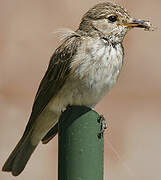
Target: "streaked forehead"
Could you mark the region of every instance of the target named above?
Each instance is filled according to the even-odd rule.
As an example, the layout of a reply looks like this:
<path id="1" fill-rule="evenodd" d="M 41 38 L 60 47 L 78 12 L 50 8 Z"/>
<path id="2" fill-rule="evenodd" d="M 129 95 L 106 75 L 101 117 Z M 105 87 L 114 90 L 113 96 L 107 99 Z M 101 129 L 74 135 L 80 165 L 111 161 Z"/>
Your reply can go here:
<path id="1" fill-rule="evenodd" d="M 98 19 L 106 17 L 108 15 L 113 14 L 117 14 L 121 16 L 126 16 L 124 17 L 130 18 L 130 16 L 127 10 L 121 6 L 117 4 L 109 3 L 111 2 L 108 2 L 104 3 L 100 3 L 96 5 L 87 12 L 84 17 L 86 16 L 93 19 Z"/>

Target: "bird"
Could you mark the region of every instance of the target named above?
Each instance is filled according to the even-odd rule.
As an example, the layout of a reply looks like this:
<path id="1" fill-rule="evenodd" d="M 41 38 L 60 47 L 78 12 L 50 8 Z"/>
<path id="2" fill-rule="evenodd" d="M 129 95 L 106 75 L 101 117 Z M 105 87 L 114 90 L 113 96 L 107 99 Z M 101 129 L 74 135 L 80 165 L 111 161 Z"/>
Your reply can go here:
<path id="1" fill-rule="evenodd" d="M 148 21 L 137 19 L 132 17 L 125 8 L 118 4 L 107 2 L 97 4 L 86 12 L 82 18 L 79 27 L 74 31 L 67 31 L 61 45 L 56 49 L 51 58 L 46 73 L 41 81 L 35 97 L 30 117 L 22 137 L 6 161 L 1 171 L 11 172 L 13 176 L 18 176 L 24 169 L 29 159 L 40 141 L 44 144 L 48 143 L 58 132 L 58 124 L 59 118 L 64 110 L 70 105 L 75 105 L 93 107 L 107 94 L 116 83 L 122 68 L 124 55 L 123 40 L 128 31 L 136 27 L 145 29 L 149 32 L 152 27 L 151 23 Z"/>

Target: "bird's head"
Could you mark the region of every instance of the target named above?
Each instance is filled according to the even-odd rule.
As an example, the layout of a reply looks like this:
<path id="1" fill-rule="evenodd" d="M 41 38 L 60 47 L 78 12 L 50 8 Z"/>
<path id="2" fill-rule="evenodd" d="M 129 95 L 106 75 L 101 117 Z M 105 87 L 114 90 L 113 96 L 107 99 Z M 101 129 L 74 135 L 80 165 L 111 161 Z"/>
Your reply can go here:
<path id="1" fill-rule="evenodd" d="M 129 14 L 127 10 L 119 5 L 108 2 L 104 3 L 100 3 L 95 6 L 92 8 L 84 15 L 80 24 L 79 30 L 83 31 L 89 35 L 95 35 L 96 33 L 101 35 L 108 39 L 110 41 L 117 42 L 121 42 L 128 31 L 129 30 L 135 27 L 142 28 L 147 29 L 145 30 L 150 30 L 151 26 L 150 22 L 149 21 L 139 20 L 132 18 Z"/>

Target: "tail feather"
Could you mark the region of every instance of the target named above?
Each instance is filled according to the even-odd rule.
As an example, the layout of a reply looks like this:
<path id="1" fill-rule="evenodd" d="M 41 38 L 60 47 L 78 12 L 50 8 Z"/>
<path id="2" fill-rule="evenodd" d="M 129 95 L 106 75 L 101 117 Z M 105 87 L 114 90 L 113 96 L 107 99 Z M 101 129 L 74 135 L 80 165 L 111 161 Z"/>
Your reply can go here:
<path id="1" fill-rule="evenodd" d="M 32 145 L 30 140 L 29 140 L 25 142 L 16 156 L 12 165 L 12 174 L 15 176 L 19 175 L 22 172 L 26 165 L 30 157 L 34 150 L 35 150 L 36 146 L 34 146 Z"/>
<path id="2" fill-rule="evenodd" d="M 12 166 L 15 158 L 18 153 L 18 151 L 19 151 L 21 146 L 23 142 L 25 137 L 23 136 L 18 143 L 8 158 L 5 163 L 2 169 L 2 171 L 7 171 L 8 172 L 12 171 Z"/>
<path id="3" fill-rule="evenodd" d="M 31 155 L 34 151 L 37 145 L 32 145 L 31 140 L 31 136 L 29 133 L 28 136 L 24 136 L 22 137 L 17 145 L 10 155 L 6 162 L 5 163 L 2 169 L 2 171 L 12 172 L 13 175 L 16 176 L 20 174 L 22 172 L 26 165 Z"/>
<path id="4" fill-rule="evenodd" d="M 43 137 L 42 142 L 44 144 L 46 144 L 57 134 L 58 130 L 58 122 L 54 127 L 49 130 L 47 134 Z"/>

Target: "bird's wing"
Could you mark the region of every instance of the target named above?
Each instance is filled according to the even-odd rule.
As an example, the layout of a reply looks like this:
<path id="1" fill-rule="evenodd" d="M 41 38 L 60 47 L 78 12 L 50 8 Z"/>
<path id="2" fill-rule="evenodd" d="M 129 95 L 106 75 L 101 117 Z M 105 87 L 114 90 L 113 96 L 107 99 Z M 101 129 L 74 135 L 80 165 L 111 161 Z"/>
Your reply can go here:
<path id="1" fill-rule="evenodd" d="M 66 39 L 62 45 L 57 49 L 56 50 L 51 58 L 49 65 L 44 77 L 43 78 L 38 89 L 34 102 L 31 115 L 28 123 L 25 130 L 24 134 L 26 134 L 30 131 L 31 126 L 35 121 L 35 120 L 40 114 L 52 98 L 57 95 L 57 94 L 60 90 L 64 84 L 70 72 L 70 64 L 72 60 L 72 57 L 76 54 L 77 50 L 78 45 L 79 47 L 80 41 L 80 36 L 76 35 L 74 35 L 71 37 Z"/>
<path id="2" fill-rule="evenodd" d="M 28 159 L 35 148 L 36 147 L 28 144 L 30 139 L 29 137 L 30 133 L 32 130 L 32 125 L 43 110 L 49 102 L 52 97 L 56 96 L 58 92 L 59 92 L 66 80 L 70 72 L 70 64 L 72 60 L 72 58 L 76 53 L 80 42 L 78 38 L 80 37 L 72 35 L 74 36 L 70 37 L 65 40 L 63 44 L 57 49 L 51 58 L 48 68 L 45 75 L 42 80 L 38 89 L 33 106 L 31 115 L 25 130 L 24 134 L 4 165 L 3 167 L 3 171 L 11 171 L 16 175 L 18 175 L 23 169 L 26 164 Z M 22 156 L 24 152 L 25 154 L 25 150 L 26 144 L 29 148 L 29 150 L 20 163 L 20 156 Z M 57 126 L 56 124 L 54 131 L 55 132 L 57 132 Z M 52 134 L 47 134 L 52 136 L 53 132 L 52 130 Z"/>

